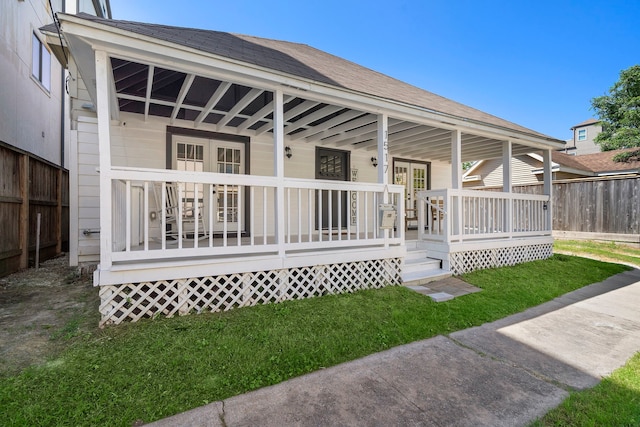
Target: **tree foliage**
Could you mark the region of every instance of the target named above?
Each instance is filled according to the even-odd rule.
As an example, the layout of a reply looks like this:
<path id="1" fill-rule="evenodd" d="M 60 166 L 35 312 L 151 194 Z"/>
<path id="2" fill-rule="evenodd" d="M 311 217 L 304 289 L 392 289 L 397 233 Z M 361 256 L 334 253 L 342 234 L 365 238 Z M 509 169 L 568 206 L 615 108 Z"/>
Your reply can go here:
<path id="1" fill-rule="evenodd" d="M 640 147 L 640 64 L 621 71 L 619 80 L 609 89 L 609 94 L 591 99 L 592 108 L 602 123 L 602 132 L 593 140 L 600 145 L 602 151 L 607 151 L 626 148 Z M 640 149 L 634 151 L 631 155 L 621 156 L 629 158 L 640 155 Z"/>

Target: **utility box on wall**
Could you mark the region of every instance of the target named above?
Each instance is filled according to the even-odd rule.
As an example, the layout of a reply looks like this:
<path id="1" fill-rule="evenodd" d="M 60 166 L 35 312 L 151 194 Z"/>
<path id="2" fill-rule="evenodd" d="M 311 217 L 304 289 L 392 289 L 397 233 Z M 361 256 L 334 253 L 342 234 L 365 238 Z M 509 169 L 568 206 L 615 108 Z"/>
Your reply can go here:
<path id="1" fill-rule="evenodd" d="M 394 229 L 397 215 L 397 213 L 395 205 L 391 204 L 379 204 L 379 219 L 380 229 Z"/>

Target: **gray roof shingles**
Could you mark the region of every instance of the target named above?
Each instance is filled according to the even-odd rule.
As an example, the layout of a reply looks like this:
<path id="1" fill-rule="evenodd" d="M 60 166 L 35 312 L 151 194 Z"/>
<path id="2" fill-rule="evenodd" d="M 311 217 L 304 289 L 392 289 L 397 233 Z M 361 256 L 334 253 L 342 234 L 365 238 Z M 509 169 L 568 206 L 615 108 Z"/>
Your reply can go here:
<path id="1" fill-rule="evenodd" d="M 117 20 L 104 19 L 80 13 L 78 17 L 112 27 L 228 58 L 305 79 L 378 97 L 493 126 L 509 129 L 547 139 L 557 140 L 548 136 L 484 112 L 448 99 L 398 80 L 344 59 L 319 50 L 307 45 L 223 32 Z"/>

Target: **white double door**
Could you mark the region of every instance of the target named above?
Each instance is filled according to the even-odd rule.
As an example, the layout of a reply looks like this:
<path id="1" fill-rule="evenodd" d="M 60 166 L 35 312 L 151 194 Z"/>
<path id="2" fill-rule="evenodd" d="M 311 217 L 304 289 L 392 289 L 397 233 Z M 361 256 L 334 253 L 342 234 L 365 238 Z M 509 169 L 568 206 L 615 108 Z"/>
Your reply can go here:
<path id="1" fill-rule="evenodd" d="M 394 161 L 394 184 L 405 185 L 405 208 L 407 212 L 407 218 L 417 218 L 417 192 L 428 189 L 428 165 L 424 163 L 411 162 L 405 161 Z"/>
<path id="2" fill-rule="evenodd" d="M 172 168 L 180 171 L 203 172 L 212 172 L 234 174 L 245 174 L 245 145 L 240 143 L 184 136 L 176 136 L 173 141 L 172 154 L 173 152 Z M 238 218 L 244 230 L 243 212 L 239 209 L 243 195 L 243 188 L 236 186 L 215 185 L 213 186 L 200 184 L 196 185 L 192 183 L 186 183 L 184 188 L 183 201 L 183 211 L 190 215 L 194 212 L 195 202 L 199 204 L 200 214 L 207 230 L 209 227 L 209 211 L 211 203 L 213 203 L 213 232 L 223 232 L 225 219 L 227 231 L 238 232 Z M 210 191 L 212 196 L 208 196 Z"/>

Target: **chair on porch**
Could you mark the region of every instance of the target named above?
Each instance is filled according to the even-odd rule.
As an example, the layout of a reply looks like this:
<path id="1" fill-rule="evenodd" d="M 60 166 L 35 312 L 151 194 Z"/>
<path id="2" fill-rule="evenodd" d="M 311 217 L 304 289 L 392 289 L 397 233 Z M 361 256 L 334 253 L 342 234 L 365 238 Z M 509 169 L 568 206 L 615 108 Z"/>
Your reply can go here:
<path id="1" fill-rule="evenodd" d="M 177 240 L 179 236 L 179 226 L 178 221 L 182 222 L 182 239 L 196 239 L 200 240 L 209 236 L 202 215 L 204 208 L 203 201 L 194 194 L 190 197 L 185 197 L 186 191 L 182 190 L 182 198 L 180 194 L 179 183 L 166 183 L 166 191 L 165 206 L 162 208 L 162 183 L 157 183 L 153 186 L 159 220 L 164 211 L 167 226 L 166 235 L 167 240 Z M 198 227 L 198 236 L 195 235 L 196 222 Z M 196 214 L 195 204 L 196 200 L 198 204 L 197 215 Z M 180 203 L 182 203 L 182 214 L 180 218 Z"/>

